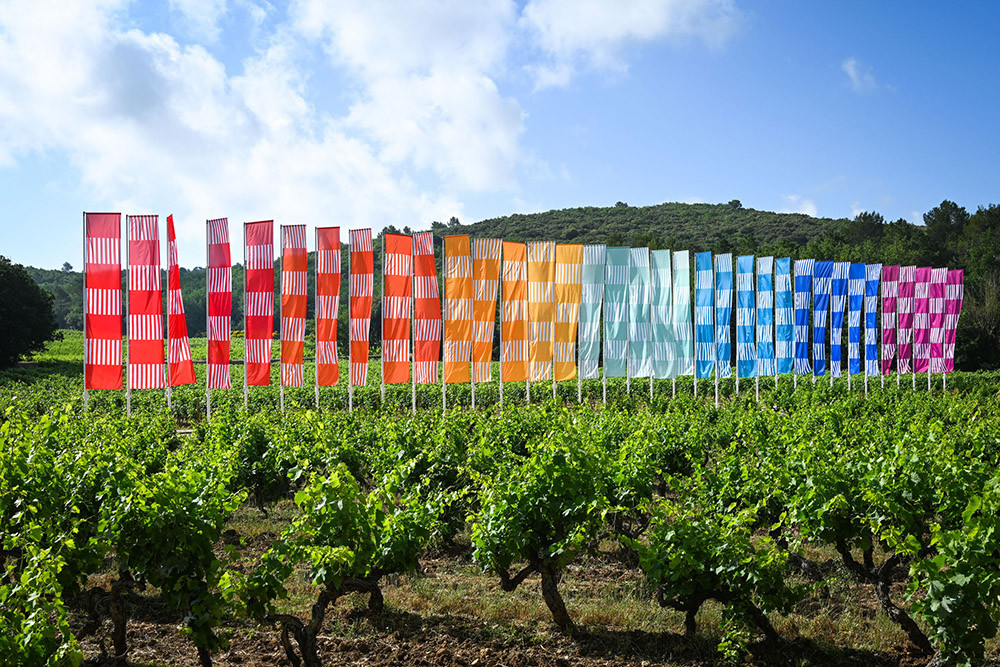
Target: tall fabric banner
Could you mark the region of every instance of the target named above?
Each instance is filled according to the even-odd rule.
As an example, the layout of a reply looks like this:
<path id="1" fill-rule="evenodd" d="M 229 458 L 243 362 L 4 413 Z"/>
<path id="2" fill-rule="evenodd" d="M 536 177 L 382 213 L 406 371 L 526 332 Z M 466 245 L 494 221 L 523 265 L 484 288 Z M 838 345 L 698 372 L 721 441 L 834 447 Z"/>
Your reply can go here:
<path id="1" fill-rule="evenodd" d="M 383 236 L 384 260 L 383 264 L 382 327 L 382 344 L 383 380 L 385 384 L 404 383 L 410 380 L 409 346 L 410 342 L 412 284 L 411 279 L 413 252 L 413 241 L 409 235 L 386 233 Z"/>
<path id="2" fill-rule="evenodd" d="M 582 273 L 584 246 L 573 244 L 558 244 L 555 253 L 556 269 L 555 280 L 554 372 L 556 381 L 570 380 L 577 378 L 576 357 L 576 345 L 582 294 Z"/>
<path id="3" fill-rule="evenodd" d="M 349 382 L 351 386 L 366 386 L 368 370 L 370 329 L 373 294 L 374 274 L 372 233 L 370 228 L 350 230 L 349 248 L 350 254 L 349 309 L 349 334 L 350 338 L 349 363 Z"/>
<path id="4" fill-rule="evenodd" d="M 932 272 L 929 295 L 930 333 L 930 372 L 935 373 L 945 373 L 944 352 L 944 327 L 946 282 L 948 270 L 944 268 L 934 268 Z"/>
<path id="5" fill-rule="evenodd" d="M 207 220 L 208 264 L 207 304 L 208 308 L 207 354 L 208 382 L 208 389 L 231 388 L 230 360 L 231 346 L 232 268 L 227 218 Z"/>
<path id="6" fill-rule="evenodd" d="M 897 374 L 912 373 L 912 364 L 913 348 L 912 344 L 913 334 L 913 322 L 916 266 L 902 266 L 900 270 L 899 295 L 897 302 L 897 337 L 898 341 L 897 360 Z"/>
<path id="7" fill-rule="evenodd" d="M 85 389 L 116 390 L 123 388 L 122 360 L 121 229 L 121 215 L 117 213 L 84 213 L 85 253 Z"/>
<path id="8" fill-rule="evenodd" d="M 713 300 L 714 292 L 714 275 L 712 263 L 712 254 L 708 252 L 701 252 L 696 254 L 695 260 L 695 306 L 694 313 L 695 335 L 696 369 L 696 377 L 704 379 L 710 377 L 715 368 L 715 359 L 717 352 L 715 345 L 715 334 Z"/>
<path id="9" fill-rule="evenodd" d="M 651 255 L 651 276 L 652 280 L 651 309 L 653 365 L 653 377 L 660 379 L 673 378 L 677 376 L 676 346 L 674 337 L 673 320 L 671 254 L 670 250 L 652 250 Z"/>
<path id="10" fill-rule="evenodd" d="M 502 311 L 501 345 L 501 378 L 503 382 L 519 382 L 528 380 L 528 335 L 527 312 L 526 243 L 503 242 L 502 248 L 503 260 L 503 274 L 501 307 Z"/>
<path id="11" fill-rule="evenodd" d="M 316 229 L 316 346 L 317 386 L 333 386 L 339 382 L 339 358 L 337 346 L 337 323 L 340 304 L 341 284 L 341 248 L 339 227 L 324 227 Z"/>
<path id="12" fill-rule="evenodd" d="M 594 379 L 599 377 L 600 344 L 601 340 L 600 330 L 602 306 L 604 297 L 604 278 L 606 245 L 586 245 L 584 249 L 583 258 L 581 303 L 579 317 L 579 371 L 581 379 Z"/>
<path id="13" fill-rule="evenodd" d="M 604 377 L 625 377 L 627 370 L 628 346 L 628 318 L 629 248 L 621 247 L 611 247 L 606 250 L 604 323 Z"/>
<path id="14" fill-rule="evenodd" d="M 834 265 L 831 284 L 831 324 L 830 347 L 831 369 L 832 377 L 842 377 L 842 346 L 844 317 L 848 291 L 849 262 L 836 262 Z"/>
<path id="15" fill-rule="evenodd" d="M 528 308 L 529 344 L 529 365 L 531 381 L 549 380 L 552 376 L 553 344 L 553 328 L 555 316 L 554 290 L 555 274 L 555 242 L 528 242 L 527 249 Z"/>
<path id="16" fill-rule="evenodd" d="M 417 383 L 436 383 L 438 379 L 438 364 L 441 352 L 442 314 L 438 285 L 432 232 L 420 232 L 413 235 L 414 245 L 414 360 L 415 379 Z"/>
<path id="17" fill-rule="evenodd" d="M 136 389 L 162 388 L 166 386 L 164 352 L 162 294 L 159 252 L 158 216 L 154 215 L 127 216 L 128 233 L 129 337 L 128 373 L 129 387 Z"/>
<path id="18" fill-rule="evenodd" d="M 955 346 L 957 326 L 963 303 L 964 293 L 964 270 L 949 270 L 947 276 L 945 299 L 944 336 L 944 362 L 945 372 L 950 373 L 954 371 Z"/>
<path id="19" fill-rule="evenodd" d="M 717 354 L 716 355 L 717 366 L 716 371 L 719 378 L 729 378 L 732 374 L 732 359 L 731 326 L 733 302 L 733 270 L 732 257 L 730 253 L 715 256 L 715 293 Z"/>
<path id="20" fill-rule="evenodd" d="M 830 261 L 817 261 L 815 265 L 815 277 L 813 295 L 813 371 L 815 376 L 825 376 L 826 370 L 826 334 L 833 268 L 834 263 Z"/>
<path id="21" fill-rule="evenodd" d="M 793 369 L 794 338 L 793 297 L 791 274 L 791 259 L 786 257 L 777 259 L 775 263 L 775 347 L 777 370 L 777 374 L 790 374 Z"/>
<path id="22" fill-rule="evenodd" d="M 473 322 L 472 363 L 472 382 L 487 382 L 491 380 L 491 372 L 494 331 L 497 312 L 497 299 L 501 260 L 502 241 L 498 239 L 474 239 L 472 250 Z"/>
<path id="23" fill-rule="evenodd" d="M 932 269 L 928 267 L 916 268 L 914 306 L 914 373 L 926 373 L 929 367 L 930 359 L 930 327 L 929 294 Z"/>
<path id="24" fill-rule="evenodd" d="M 776 374 L 774 338 L 774 283 L 773 274 L 774 262 L 773 257 L 761 257 L 757 259 L 756 334 L 757 359 L 755 372 L 756 376 L 771 376 Z"/>
<path id="25" fill-rule="evenodd" d="M 809 374 L 811 370 L 809 359 L 809 308 L 815 260 L 811 259 L 795 260 L 795 364 L 794 371 L 796 375 Z"/>
<path id="26" fill-rule="evenodd" d="M 280 367 L 280 381 L 283 386 L 300 387 L 304 385 L 304 374 L 303 365 L 308 282 L 308 270 L 306 244 L 306 225 L 281 225 L 282 256 L 281 274 Z"/>
<path id="27" fill-rule="evenodd" d="M 864 300 L 865 284 L 865 264 L 855 263 L 849 266 L 848 329 L 848 340 L 849 374 L 853 375 L 861 373 L 861 314 Z"/>
<path id="28" fill-rule="evenodd" d="M 470 381 L 470 367 L 473 329 L 472 322 L 473 291 L 472 280 L 470 239 L 468 235 L 452 235 L 444 238 L 444 248 L 445 315 L 444 324 L 444 383 L 466 383 Z"/>
<path id="29" fill-rule="evenodd" d="M 179 272 L 179 265 L 173 216 L 168 214 L 167 223 L 168 251 L 168 348 L 169 382 L 170 386 L 178 386 L 192 384 L 196 382 L 182 297 Z"/>
<path id="30" fill-rule="evenodd" d="M 754 287 L 754 255 L 745 255 L 737 257 L 737 326 L 736 333 L 737 355 L 737 376 L 747 378 L 756 376 L 757 354 L 754 335 L 756 314 Z"/>
<path id="31" fill-rule="evenodd" d="M 652 375 L 652 338 L 650 314 L 650 269 L 648 248 L 630 248 L 629 282 L 628 365 L 628 377 L 648 377 Z"/>
<path id="32" fill-rule="evenodd" d="M 877 309 L 879 289 L 879 282 L 881 274 L 881 264 L 868 264 L 866 268 L 866 281 L 864 307 L 865 311 L 865 375 L 870 376 L 875 376 L 879 374 L 878 326 L 878 318 Z"/>
<path id="33" fill-rule="evenodd" d="M 270 376 L 273 330 L 274 284 L 273 220 L 244 224 L 245 252 L 247 260 L 244 297 L 245 331 L 245 381 L 247 386 L 266 386 L 270 384 Z"/>
<path id="34" fill-rule="evenodd" d="M 884 266 L 882 270 L 882 316 L 881 320 L 882 330 L 881 373 L 887 376 L 890 372 L 892 363 L 896 350 L 896 315 L 899 286 L 899 278 L 900 268 L 897 264 L 893 266 Z"/>
<path id="35" fill-rule="evenodd" d="M 673 288 L 672 292 L 673 308 L 673 324 L 677 364 L 676 375 L 694 375 L 694 344 L 692 322 L 690 279 L 690 254 L 687 250 L 673 253 Z"/>

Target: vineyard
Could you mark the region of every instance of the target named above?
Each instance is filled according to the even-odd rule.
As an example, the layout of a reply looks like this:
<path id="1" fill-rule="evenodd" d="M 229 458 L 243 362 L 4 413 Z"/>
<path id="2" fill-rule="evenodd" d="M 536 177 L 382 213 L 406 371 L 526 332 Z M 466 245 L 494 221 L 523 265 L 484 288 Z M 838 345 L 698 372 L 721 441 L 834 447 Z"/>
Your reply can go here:
<path id="1" fill-rule="evenodd" d="M 500 409 L 497 383 L 481 385 L 473 411 L 468 388 L 449 390 L 449 410 L 440 410 L 440 385 L 421 386 L 422 411 L 410 416 L 410 385 L 391 387 L 383 403 L 377 383 L 358 392 L 353 414 L 343 410 L 344 391 L 324 393 L 322 410 L 315 410 L 312 390 L 288 391 L 285 415 L 278 410 L 277 388 L 253 388 L 246 412 L 241 391 L 214 392 L 212 420 L 203 418 L 204 385 L 177 390 L 168 411 L 161 391 L 136 392 L 127 418 L 118 392 L 95 393 L 84 416 L 73 341 L 56 344 L 39 367 L 10 373 L 0 383 L 0 519 L 3 529 L 0 593 L 0 663 L 21 665 L 140 664 L 645 664 L 695 665 L 749 660 L 758 664 L 980 664 L 997 658 L 996 632 L 1000 611 L 1000 400 L 996 375 L 957 373 L 930 393 L 873 382 L 867 395 L 843 382 L 761 383 L 760 398 L 727 382 L 718 409 L 707 391 L 695 398 L 691 382 L 658 381 L 650 400 L 648 381 L 609 383 L 607 408 L 598 382 L 584 383 L 584 402 L 578 405 L 576 383 L 562 383 L 554 401 L 548 384 L 527 404 L 521 383 Z"/>

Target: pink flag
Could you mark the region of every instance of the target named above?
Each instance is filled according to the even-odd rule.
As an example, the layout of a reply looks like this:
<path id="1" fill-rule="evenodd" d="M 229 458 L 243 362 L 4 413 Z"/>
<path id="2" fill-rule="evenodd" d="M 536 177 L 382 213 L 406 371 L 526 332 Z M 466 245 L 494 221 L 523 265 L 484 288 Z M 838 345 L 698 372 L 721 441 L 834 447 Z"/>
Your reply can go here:
<path id="1" fill-rule="evenodd" d="M 882 267 L 882 335 L 881 370 L 883 375 L 888 375 L 896 352 L 897 337 L 896 332 L 896 317 L 900 270 L 898 265 Z"/>
<path id="2" fill-rule="evenodd" d="M 930 336 L 930 372 L 935 373 L 945 373 L 944 354 L 944 323 L 945 301 L 945 286 L 948 270 L 944 268 L 934 268 L 932 272 L 929 294 Z"/>
<path id="3" fill-rule="evenodd" d="M 912 355 L 913 317 L 915 282 L 915 274 L 916 268 L 912 266 L 903 266 L 900 270 L 900 277 L 897 304 L 897 330 L 898 334 L 897 373 L 902 374 L 912 372 Z"/>
<path id="4" fill-rule="evenodd" d="M 957 326 L 963 302 L 964 290 L 964 270 L 952 270 L 948 271 L 945 292 L 944 339 L 944 362 L 945 372 L 951 373 L 954 369 L 955 346 Z"/>
<path id="5" fill-rule="evenodd" d="M 928 372 L 930 357 L 930 327 L 929 296 L 930 282 L 932 269 L 928 267 L 921 267 L 916 269 L 914 304 L 914 373 Z"/>

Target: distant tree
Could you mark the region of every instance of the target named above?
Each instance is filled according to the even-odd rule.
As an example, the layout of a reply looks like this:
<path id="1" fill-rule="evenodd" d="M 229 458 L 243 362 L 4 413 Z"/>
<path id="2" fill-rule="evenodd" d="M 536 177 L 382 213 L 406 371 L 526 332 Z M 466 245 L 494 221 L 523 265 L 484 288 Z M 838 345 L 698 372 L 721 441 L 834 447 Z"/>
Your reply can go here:
<path id="1" fill-rule="evenodd" d="M 0 256 L 0 320 L 4 325 L 0 330 L 0 368 L 13 367 L 23 356 L 42 350 L 46 342 L 56 338 L 57 324 L 53 308 L 53 296 L 40 287 L 22 265 L 12 263 L 7 257 Z"/>
<path id="2" fill-rule="evenodd" d="M 923 216 L 925 230 L 931 245 L 937 254 L 935 260 L 946 264 L 949 260 L 950 248 L 957 243 L 970 219 L 970 215 L 964 207 L 959 206 L 954 202 L 945 199 L 940 205 L 934 208 Z"/>
<path id="3" fill-rule="evenodd" d="M 740 200 L 734 199 L 729 202 L 728 205 L 731 209 L 738 210 L 742 209 L 742 204 Z"/>
<path id="4" fill-rule="evenodd" d="M 431 231 L 439 231 L 446 228 L 446 224 L 439 221 L 433 221 L 431 224 Z"/>
<path id="5" fill-rule="evenodd" d="M 461 222 L 460 221 L 457 217 L 453 216 L 451 216 L 447 224 L 448 227 L 456 227 L 461 226 Z"/>
<path id="6" fill-rule="evenodd" d="M 627 208 L 628 204 L 624 202 L 620 201 L 617 201 L 615 205 L 616 208 Z"/>
<path id="7" fill-rule="evenodd" d="M 68 262 L 64 262 L 62 266 L 61 270 L 66 273 L 72 272 L 73 268 L 73 266 Z"/>
<path id="8" fill-rule="evenodd" d="M 607 236 L 606 245 L 611 246 L 620 246 L 624 245 L 624 239 L 620 232 L 615 231 L 611 233 Z"/>

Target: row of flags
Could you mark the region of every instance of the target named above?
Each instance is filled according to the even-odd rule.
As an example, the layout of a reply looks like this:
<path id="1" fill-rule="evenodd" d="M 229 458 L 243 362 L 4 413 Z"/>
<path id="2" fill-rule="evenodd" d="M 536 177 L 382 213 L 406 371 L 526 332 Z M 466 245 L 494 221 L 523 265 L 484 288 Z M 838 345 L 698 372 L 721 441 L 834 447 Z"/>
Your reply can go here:
<path id="1" fill-rule="evenodd" d="M 491 381 L 494 332 L 499 294 L 501 382 L 591 379 L 602 377 L 732 377 L 749 378 L 786 374 L 840 377 L 844 373 L 842 340 L 847 316 L 847 374 L 888 375 L 895 361 L 897 373 L 948 373 L 954 369 L 955 335 L 963 298 L 963 271 L 937 268 L 774 258 L 700 252 L 694 255 L 693 311 L 690 252 L 543 242 L 519 243 L 457 235 L 443 238 L 443 295 L 439 290 L 432 232 L 384 235 L 382 286 L 382 383 L 475 383 Z M 172 387 L 195 382 L 180 290 L 173 219 L 167 218 L 169 264 L 167 354 L 164 358 L 157 216 L 127 216 L 128 318 L 128 389 Z M 86 389 L 122 389 L 120 214 L 85 213 Z M 275 274 L 274 221 L 244 223 L 245 309 L 245 386 L 270 385 Z M 303 362 L 308 279 L 306 225 L 281 225 L 280 386 L 304 386 Z M 208 389 L 231 388 L 230 359 L 232 281 L 227 219 L 207 220 L 207 289 Z M 315 231 L 316 271 L 316 387 L 339 383 L 337 333 L 341 281 L 340 228 L 319 226 Z M 372 230 L 358 228 L 349 234 L 349 386 L 367 383 L 374 276 Z M 735 305 L 735 341 L 730 339 Z"/>

